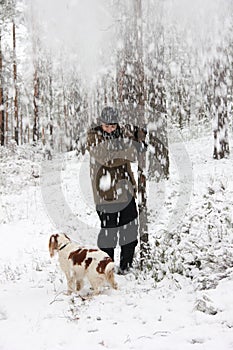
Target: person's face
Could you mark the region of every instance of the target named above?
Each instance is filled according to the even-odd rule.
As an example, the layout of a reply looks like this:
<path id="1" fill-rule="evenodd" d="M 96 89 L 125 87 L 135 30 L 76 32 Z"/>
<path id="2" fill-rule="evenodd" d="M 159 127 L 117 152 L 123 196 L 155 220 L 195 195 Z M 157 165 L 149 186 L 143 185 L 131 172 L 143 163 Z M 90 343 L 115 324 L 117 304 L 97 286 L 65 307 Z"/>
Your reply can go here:
<path id="1" fill-rule="evenodd" d="M 104 132 L 110 133 L 114 132 L 117 128 L 117 124 L 106 124 L 102 123 L 102 128 Z"/>

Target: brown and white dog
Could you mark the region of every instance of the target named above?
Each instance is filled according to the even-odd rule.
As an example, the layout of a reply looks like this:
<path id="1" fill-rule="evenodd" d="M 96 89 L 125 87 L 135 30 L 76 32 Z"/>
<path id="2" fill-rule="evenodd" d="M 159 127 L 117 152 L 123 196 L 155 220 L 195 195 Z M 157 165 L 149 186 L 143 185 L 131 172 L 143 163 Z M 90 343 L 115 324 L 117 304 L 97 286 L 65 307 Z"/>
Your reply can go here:
<path id="1" fill-rule="evenodd" d="M 58 253 L 60 266 L 66 276 L 68 289 L 68 294 L 81 290 L 84 284 L 84 277 L 87 277 L 91 285 L 94 290 L 94 294 L 98 294 L 100 285 L 102 286 L 106 280 L 110 284 L 112 288 L 117 289 L 117 284 L 114 278 L 114 264 L 111 258 L 104 252 L 98 249 L 90 249 L 79 247 L 76 243 L 72 242 L 66 234 L 55 234 L 50 237 L 49 244 L 49 248 L 50 256 L 53 257 L 56 250 Z"/>

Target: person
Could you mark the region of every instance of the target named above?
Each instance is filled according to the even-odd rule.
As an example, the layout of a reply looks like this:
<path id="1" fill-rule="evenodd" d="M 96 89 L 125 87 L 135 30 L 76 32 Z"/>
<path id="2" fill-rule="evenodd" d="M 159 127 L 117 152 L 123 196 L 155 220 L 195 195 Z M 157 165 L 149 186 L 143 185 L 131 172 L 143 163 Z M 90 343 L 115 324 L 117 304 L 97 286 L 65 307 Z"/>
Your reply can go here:
<path id="1" fill-rule="evenodd" d="M 119 114 L 117 109 L 110 107 L 105 107 L 102 112 L 98 125 L 90 129 L 87 133 L 87 149 L 90 154 L 90 171 L 94 200 L 96 206 L 96 210 L 100 220 L 101 228 L 98 237 L 97 244 L 100 249 L 104 251 L 114 260 L 114 250 L 118 242 L 119 235 L 120 255 L 120 264 L 118 274 L 125 274 L 132 267 L 133 259 L 138 240 L 138 212 L 136 202 L 137 190 L 137 186 L 131 166 L 131 163 L 137 159 L 138 145 L 138 129 L 136 133 L 134 128 L 128 126 L 120 126 L 119 121 Z"/>

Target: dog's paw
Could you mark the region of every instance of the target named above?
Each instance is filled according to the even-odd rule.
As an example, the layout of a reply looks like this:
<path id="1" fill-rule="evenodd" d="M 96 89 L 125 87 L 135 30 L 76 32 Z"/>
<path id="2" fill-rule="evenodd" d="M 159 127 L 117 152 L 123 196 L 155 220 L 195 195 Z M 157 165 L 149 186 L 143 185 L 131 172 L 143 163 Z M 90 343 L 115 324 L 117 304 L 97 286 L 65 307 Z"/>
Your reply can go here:
<path id="1" fill-rule="evenodd" d="M 113 289 L 118 290 L 118 284 L 116 283 L 113 284 Z"/>

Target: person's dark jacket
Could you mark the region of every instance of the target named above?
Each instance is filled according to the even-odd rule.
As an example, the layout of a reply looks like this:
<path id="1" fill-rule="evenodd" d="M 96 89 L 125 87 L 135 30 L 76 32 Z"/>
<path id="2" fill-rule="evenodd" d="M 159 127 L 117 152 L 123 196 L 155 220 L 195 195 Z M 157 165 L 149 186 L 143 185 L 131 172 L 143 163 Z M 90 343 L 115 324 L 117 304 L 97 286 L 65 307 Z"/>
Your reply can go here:
<path id="1" fill-rule="evenodd" d="M 87 136 L 87 149 L 90 154 L 90 169 L 95 205 L 118 203 L 124 203 L 128 201 L 129 195 L 136 197 L 137 187 L 133 172 L 131 168 L 131 162 L 135 162 L 137 159 L 138 145 L 140 149 L 140 144 L 144 136 L 141 133 L 141 137 L 140 141 L 137 134 L 137 141 L 134 133 L 132 133 L 129 127 L 120 127 L 118 124 L 116 131 L 110 134 L 104 132 L 101 126 L 94 127 L 89 130 Z"/>

